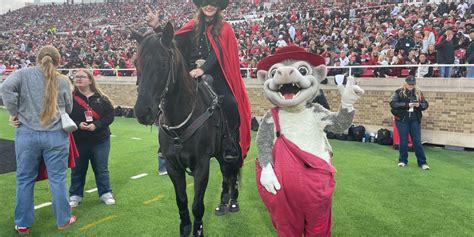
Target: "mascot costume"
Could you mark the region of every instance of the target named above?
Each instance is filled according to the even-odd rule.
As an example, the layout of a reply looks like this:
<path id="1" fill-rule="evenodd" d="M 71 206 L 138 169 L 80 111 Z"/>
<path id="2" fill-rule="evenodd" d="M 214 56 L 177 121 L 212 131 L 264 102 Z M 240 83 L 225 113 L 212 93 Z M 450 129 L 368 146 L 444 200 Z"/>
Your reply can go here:
<path id="1" fill-rule="evenodd" d="M 335 186 L 334 176 L 336 171 L 332 164 L 332 149 L 326 137 L 325 131 L 337 133 L 343 133 L 352 123 L 355 111 L 353 105 L 364 92 L 359 86 L 354 85 L 354 78 L 349 77 L 346 86 L 338 82 L 338 88 L 341 95 L 341 105 L 338 112 L 331 112 L 319 104 L 310 102 L 318 95 L 320 88 L 320 82 L 326 78 L 325 60 L 321 56 L 307 52 L 303 49 L 296 46 L 289 46 L 278 49 L 276 53 L 261 60 L 257 66 L 257 75 L 259 79 L 264 81 L 264 92 L 266 97 L 275 107 L 266 113 L 260 126 L 257 136 L 258 160 L 256 177 L 259 193 L 271 216 L 273 224 L 279 236 L 331 236 L 331 222 L 332 196 Z"/>

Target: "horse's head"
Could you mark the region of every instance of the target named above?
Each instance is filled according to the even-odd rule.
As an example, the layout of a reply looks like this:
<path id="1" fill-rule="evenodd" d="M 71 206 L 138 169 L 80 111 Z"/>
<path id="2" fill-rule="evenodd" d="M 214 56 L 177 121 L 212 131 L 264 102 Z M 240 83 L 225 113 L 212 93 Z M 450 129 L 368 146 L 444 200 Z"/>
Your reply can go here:
<path id="1" fill-rule="evenodd" d="M 154 33 L 150 33 L 146 35 L 142 35 L 132 30 L 132 37 L 138 41 L 139 45 L 136 61 L 136 66 L 138 74 L 137 80 L 138 90 L 138 95 L 136 103 L 134 107 L 136 117 L 139 123 L 149 125 L 153 123 L 157 118 L 159 110 L 159 106 L 168 89 L 171 80 L 174 80 L 173 65 L 176 55 L 176 48 L 173 41 L 174 37 L 174 31 L 171 23 L 168 23 L 161 34 Z"/>

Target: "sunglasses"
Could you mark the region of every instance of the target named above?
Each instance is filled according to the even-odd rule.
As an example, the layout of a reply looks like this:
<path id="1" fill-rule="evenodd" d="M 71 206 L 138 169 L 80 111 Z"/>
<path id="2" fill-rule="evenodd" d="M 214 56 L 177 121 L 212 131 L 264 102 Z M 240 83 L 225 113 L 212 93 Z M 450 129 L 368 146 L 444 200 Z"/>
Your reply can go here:
<path id="1" fill-rule="evenodd" d="M 219 4 L 218 5 L 218 1 L 214 0 L 204 0 L 201 5 L 201 7 L 203 7 L 209 5 L 217 8 Z"/>

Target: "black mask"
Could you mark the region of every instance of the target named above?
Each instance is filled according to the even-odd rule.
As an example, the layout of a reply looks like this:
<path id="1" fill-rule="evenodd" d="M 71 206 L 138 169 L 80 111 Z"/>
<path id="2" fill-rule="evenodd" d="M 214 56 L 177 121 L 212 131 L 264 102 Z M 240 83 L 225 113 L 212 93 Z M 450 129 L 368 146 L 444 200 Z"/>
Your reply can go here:
<path id="1" fill-rule="evenodd" d="M 217 8 L 219 5 L 218 1 L 216 0 L 203 0 L 202 5 L 201 3 L 201 7 L 203 7 L 209 5 Z"/>

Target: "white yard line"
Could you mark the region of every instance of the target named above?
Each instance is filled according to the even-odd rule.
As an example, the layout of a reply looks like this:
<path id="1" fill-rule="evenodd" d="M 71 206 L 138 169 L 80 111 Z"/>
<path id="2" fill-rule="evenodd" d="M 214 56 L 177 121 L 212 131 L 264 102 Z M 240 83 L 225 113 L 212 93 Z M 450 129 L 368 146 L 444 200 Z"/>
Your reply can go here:
<path id="1" fill-rule="evenodd" d="M 91 193 L 95 192 L 99 189 L 96 188 L 91 189 L 84 192 Z"/>
<path id="2" fill-rule="evenodd" d="M 142 140 L 142 138 L 134 137 L 130 138 L 133 140 Z"/>
<path id="3" fill-rule="evenodd" d="M 148 175 L 148 173 L 144 173 L 134 176 L 132 176 L 131 179 L 138 179 Z"/>
<path id="4" fill-rule="evenodd" d="M 46 207 L 52 205 L 52 203 L 50 202 L 45 202 L 47 203 L 43 203 L 38 205 L 34 207 L 35 210 L 41 208 Z"/>

